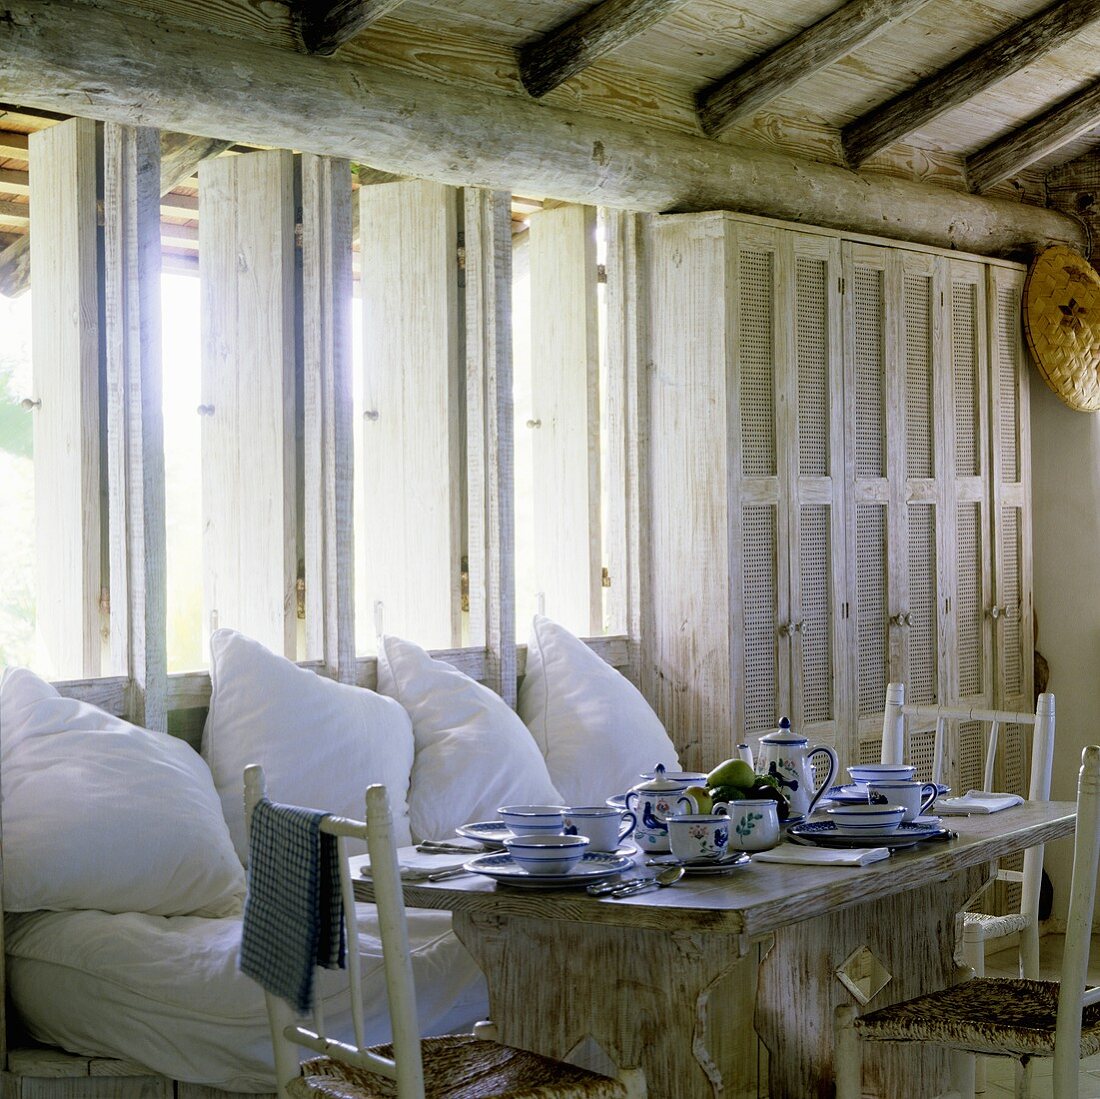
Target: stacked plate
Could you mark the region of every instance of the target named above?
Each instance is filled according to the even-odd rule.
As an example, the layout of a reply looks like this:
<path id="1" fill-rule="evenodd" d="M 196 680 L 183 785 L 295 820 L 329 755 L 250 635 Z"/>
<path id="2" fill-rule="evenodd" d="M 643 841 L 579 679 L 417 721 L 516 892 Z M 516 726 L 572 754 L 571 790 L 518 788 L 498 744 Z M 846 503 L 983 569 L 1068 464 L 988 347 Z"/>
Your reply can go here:
<path id="1" fill-rule="evenodd" d="M 546 874 L 532 873 L 517 864 L 508 852 L 491 852 L 477 857 L 464 864 L 464 869 L 490 878 L 502 884 L 534 889 L 556 889 L 572 887 L 583 887 L 631 869 L 634 865 L 633 859 L 628 856 L 588 851 L 579 862 L 565 874 Z"/>
<path id="2" fill-rule="evenodd" d="M 791 836 L 822 846 L 848 848 L 883 847 L 897 847 L 908 846 L 945 835 L 944 829 L 937 824 L 918 822 L 902 822 L 895 831 L 888 831 L 877 835 L 867 834 L 855 836 L 842 834 L 831 821 L 814 821 L 796 825 L 789 830 Z"/>

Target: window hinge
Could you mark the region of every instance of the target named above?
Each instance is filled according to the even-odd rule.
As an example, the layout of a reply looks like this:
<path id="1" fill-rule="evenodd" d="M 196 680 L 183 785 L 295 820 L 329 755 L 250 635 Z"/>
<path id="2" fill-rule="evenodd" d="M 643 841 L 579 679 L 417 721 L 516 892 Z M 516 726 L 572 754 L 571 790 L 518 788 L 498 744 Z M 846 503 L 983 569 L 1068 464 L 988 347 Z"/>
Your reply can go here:
<path id="1" fill-rule="evenodd" d="M 838 292 L 843 295 L 845 291 L 845 280 L 842 276 L 838 276 Z"/>
<path id="2" fill-rule="evenodd" d="M 605 588 L 610 588 L 612 583 L 610 574 L 607 566 L 603 566 L 601 573 L 601 585 Z"/>
<path id="3" fill-rule="evenodd" d="M 467 555 L 462 555 L 460 566 L 461 570 L 460 577 L 460 592 L 461 612 L 468 613 L 470 609 L 470 588 L 469 559 Z"/>
<path id="4" fill-rule="evenodd" d="M 306 592 L 305 569 L 304 560 L 300 559 L 298 563 L 298 572 L 295 585 L 296 599 L 296 615 L 298 619 L 304 620 L 306 616 Z"/>
<path id="5" fill-rule="evenodd" d="M 608 279 L 606 264 L 597 264 L 597 283 L 607 284 Z"/>

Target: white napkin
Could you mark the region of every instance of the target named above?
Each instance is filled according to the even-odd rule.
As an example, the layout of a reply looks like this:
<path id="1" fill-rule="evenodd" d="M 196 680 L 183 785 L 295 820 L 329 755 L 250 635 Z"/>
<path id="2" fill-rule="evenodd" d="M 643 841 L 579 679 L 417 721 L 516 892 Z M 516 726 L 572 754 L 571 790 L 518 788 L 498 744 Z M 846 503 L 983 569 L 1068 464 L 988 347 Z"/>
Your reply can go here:
<path id="1" fill-rule="evenodd" d="M 816 865 L 858 867 L 890 857 L 890 850 L 885 847 L 878 847 L 862 849 L 838 849 L 802 846 L 798 844 L 786 843 L 775 848 L 752 854 L 752 861 L 807 865 Z"/>
<path id="2" fill-rule="evenodd" d="M 969 790 L 965 795 L 954 797 L 936 799 L 935 810 L 938 814 L 945 815 L 987 814 L 997 812 L 1023 803 L 1023 798 L 1017 794 Z"/>
<path id="3" fill-rule="evenodd" d="M 412 882 L 424 881 L 434 874 L 447 871 L 460 869 L 468 859 L 460 859 L 456 862 L 452 859 L 437 859 L 429 863 L 411 865 L 403 862 L 399 863 L 400 876 L 403 881 Z M 364 863 L 360 868 L 360 877 L 371 878 L 371 868 L 369 863 Z"/>

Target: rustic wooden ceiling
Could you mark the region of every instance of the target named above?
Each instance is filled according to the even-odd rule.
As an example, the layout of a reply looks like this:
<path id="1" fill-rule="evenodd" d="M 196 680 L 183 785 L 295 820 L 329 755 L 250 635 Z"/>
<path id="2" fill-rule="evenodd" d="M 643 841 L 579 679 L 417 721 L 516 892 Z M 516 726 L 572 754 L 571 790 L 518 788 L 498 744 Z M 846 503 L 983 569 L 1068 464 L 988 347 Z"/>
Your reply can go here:
<path id="1" fill-rule="evenodd" d="M 1046 174 L 1100 145 L 1100 0 L 766 0 L 380 0 L 124 0 L 131 9 L 292 51 L 333 55 L 342 62 L 385 68 L 436 81 L 526 98 L 588 115 L 615 118 L 653 133 L 706 134 L 710 140 L 878 173 L 1044 204 Z M 0 246 L 27 230 L 25 134 L 53 120 L 39 112 L 0 112 Z M 164 211 L 174 250 L 185 256 L 195 250 L 194 187 L 183 186 Z"/>

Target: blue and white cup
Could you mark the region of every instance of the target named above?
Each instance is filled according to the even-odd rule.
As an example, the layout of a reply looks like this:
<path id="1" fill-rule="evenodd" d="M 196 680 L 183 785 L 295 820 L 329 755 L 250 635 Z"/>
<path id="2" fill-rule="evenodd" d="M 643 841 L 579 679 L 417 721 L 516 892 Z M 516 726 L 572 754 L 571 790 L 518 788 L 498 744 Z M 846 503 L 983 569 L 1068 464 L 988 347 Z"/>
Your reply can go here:
<path id="1" fill-rule="evenodd" d="M 615 851 L 636 826 L 635 813 L 606 806 L 583 806 L 567 808 L 562 815 L 565 835 L 580 835 L 589 837 L 592 851 L 605 852 Z"/>
<path id="2" fill-rule="evenodd" d="M 539 805 L 514 805 L 498 807 L 498 813 L 501 820 L 513 835 L 550 834 L 562 835 L 565 806 Z"/>
<path id="3" fill-rule="evenodd" d="M 729 847 L 731 822 L 729 817 L 720 813 L 703 814 L 683 814 L 669 817 L 667 821 L 670 850 L 680 861 L 719 860 L 726 855 Z"/>
<path id="4" fill-rule="evenodd" d="M 870 804 L 884 804 L 902 806 L 905 811 L 903 821 L 909 822 L 931 810 L 938 794 L 938 786 L 933 783 L 921 783 L 917 781 L 891 780 L 879 780 L 867 784 Z"/>

